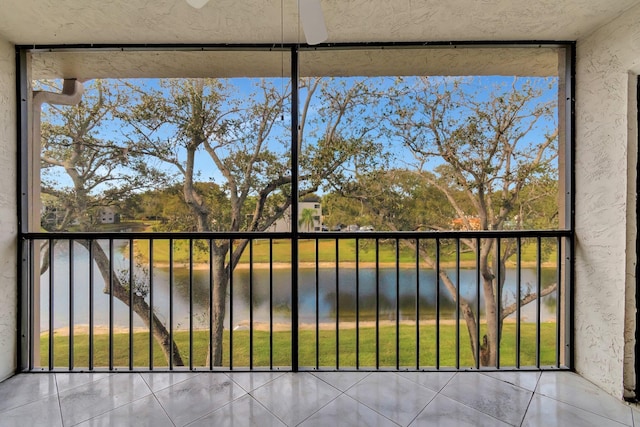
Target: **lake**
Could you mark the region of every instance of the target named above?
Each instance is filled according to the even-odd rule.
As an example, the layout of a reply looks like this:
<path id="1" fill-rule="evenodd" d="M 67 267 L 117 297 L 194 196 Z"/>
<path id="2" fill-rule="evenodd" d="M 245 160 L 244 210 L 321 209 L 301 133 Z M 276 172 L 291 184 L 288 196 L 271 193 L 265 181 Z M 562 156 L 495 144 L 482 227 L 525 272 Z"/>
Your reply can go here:
<path id="1" fill-rule="evenodd" d="M 318 323 L 335 323 L 336 307 L 339 302 L 340 321 L 354 321 L 357 301 L 361 320 L 375 320 L 376 294 L 376 268 L 359 268 L 359 291 L 356 299 L 356 269 L 340 266 L 336 282 L 336 268 L 319 268 L 318 273 Z M 399 298 L 400 320 L 415 320 L 416 282 L 419 277 L 420 320 L 435 318 L 436 288 L 435 271 L 425 268 L 420 270 L 418 278 L 415 268 L 380 267 L 379 272 L 379 319 L 384 320 L 396 320 L 396 302 Z M 269 321 L 270 278 L 273 304 L 273 322 L 291 325 L 291 270 L 283 268 L 268 269 L 260 266 L 253 269 L 253 306 L 256 325 L 266 327 Z M 54 260 L 54 329 L 69 327 L 69 263 L 67 249 L 58 246 Z M 75 325 L 89 325 L 89 290 L 88 253 L 77 244 L 74 253 L 74 297 L 73 315 Z M 249 269 L 241 266 L 233 274 L 233 327 L 249 324 L 250 273 Z M 189 328 L 189 271 L 185 268 L 174 268 L 174 288 L 173 320 L 175 330 Z M 299 273 L 299 322 L 304 323 L 316 323 L 316 272 L 314 268 L 300 268 Z M 209 269 L 194 269 L 193 274 L 193 328 L 208 327 L 209 285 Z M 169 309 L 169 269 L 156 267 L 153 271 L 153 304 L 155 313 L 168 325 Z M 94 322 L 95 326 L 108 325 L 109 315 L 109 296 L 103 292 L 104 284 L 96 268 L 94 274 Z M 483 294 L 476 295 L 476 270 L 463 268 L 460 272 L 460 294 L 475 306 L 477 299 L 483 304 Z M 41 331 L 48 331 L 48 272 L 41 277 Z M 455 319 L 455 306 L 445 287 L 440 282 L 440 295 L 441 319 Z M 129 308 L 114 297 L 114 327 L 127 329 L 129 322 Z M 555 292 L 541 300 L 541 321 L 556 321 Z M 516 293 L 516 270 L 508 269 L 502 301 L 514 302 Z M 521 288 L 523 293 L 536 287 L 536 269 L 521 269 Z M 118 250 L 114 259 L 115 269 L 128 276 L 128 261 Z M 522 308 L 521 319 L 526 322 L 535 322 L 536 304 L 532 303 Z M 542 286 L 555 282 L 555 269 L 542 269 Z M 229 307 L 230 299 L 228 294 L 225 327 L 229 328 Z M 134 316 L 134 326 L 140 327 L 144 324 Z M 455 283 L 455 270 L 446 270 Z M 399 295 L 395 295 L 398 282 Z"/>

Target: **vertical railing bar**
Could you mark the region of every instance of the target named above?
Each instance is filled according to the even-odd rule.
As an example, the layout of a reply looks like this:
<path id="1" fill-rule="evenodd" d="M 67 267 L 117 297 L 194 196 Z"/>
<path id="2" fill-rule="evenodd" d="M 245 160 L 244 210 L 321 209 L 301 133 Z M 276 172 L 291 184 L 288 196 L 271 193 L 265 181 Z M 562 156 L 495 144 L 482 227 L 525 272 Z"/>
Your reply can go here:
<path id="1" fill-rule="evenodd" d="M 540 320 L 541 308 L 540 300 L 541 284 L 541 238 L 539 235 L 536 240 L 537 240 L 536 267 L 536 309 L 536 367 L 539 368 L 540 366 L 540 356 L 541 348 L 540 350 L 541 338 Z"/>
<path id="2" fill-rule="evenodd" d="M 335 243 L 336 273 L 335 271 L 336 293 L 336 370 L 339 370 L 339 318 L 340 318 L 339 291 L 339 239 L 336 238 Z"/>
<path id="3" fill-rule="evenodd" d="M 455 314 L 456 318 L 455 321 L 456 335 L 455 339 L 456 347 L 456 369 L 460 369 L 460 293 L 461 281 L 460 270 L 461 266 L 460 259 L 460 238 L 456 238 L 456 301 Z"/>
<path id="4" fill-rule="evenodd" d="M 556 280 L 556 345 L 556 367 L 559 368 L 560 366 L 560 354 L 561 341 L 560 337 L 561 331 L 561 324 L 560 320 L 561 312 L 561 284 L 560 280 L 562 276 L 561 275 L 562 266 L 561 262 L 562 258 L 562 242 L 561 237 L 557 237 L 557 256 L 556 263 L 557 267 Z"/>
<path id="5" fill-rule="evenodd" d="M 253 279 L 253 239 L 250 239 L 249 242 L 249 369 L 253 370 L 253 307 L 253 288 L 254 284 Z"/>
<path id="6" fill-rule="evenodd" d="M 359 352 L 360 348 L 359 309 L 359 297 L 360 293 L 359 290 L 360 286 L 359 273 L 359 240 L 360 239 L 356 238 L 355 266 L 356 282 L 355 302 L 356 306 L 356 344 L 356 369 L 359 370 L 360 366 L 360 356 Z"/>
<path id="7" fill-rule="evenodd" d="M 214 363 L 213 350 L 213 317 L 214 313 L 213 306 L 213 288 L 215 284 L 213 282 L 213 239 L 208 239 L 209 251 L 209 282 L 208 280 L 209 288 L 209 332 L 208 330 L 209 338 L 208 350 L 209 358 L 209 369 L 213 370 Z"/>
<path id="8" fill-rule="evenodd" d="M 69 370 L 74 370 L 74 240 L 70 238 L 69 243 Z"/>
<path id="9" fill-rule="evenodd" d="M 169 313 L 169 334 L 170 344 L 171 348 L 169 358 L 169 370 L 173 370 L 174 366 L 174 341 L 173 308 L 174 276 L 174 243 L 173 239 L 169 239 L 168 243 L 169 245 Z"/>
<path id="10" fill-rule="evenodd" d="M 233 267 L 232 263 L 233 251 L 233 239 L 229 239 L 229 273 L 228 271 L 229 277 L 229 369 L 233 371 Z"/>
<path id="11" fill-rule="evenodd" d="M 132 371 L 134 367 L 134 352 L 133 348 L 134 344 L 133 315 L 133 308 L 134 302 L 133 298 L 134 294 L 134 288 L 135 284 L 134 279 L 134 240 L 129 238 L 129 309 L 129 335 L 128 339 L 129 343 L 129 370 Z"/>
<path id="12" fill-rule="evenodd" d="M 28 273 L 29 280 L 28 293 L 28 314 L 29 322 L 28 337 L 28 364 L 29 370 L 34 370 L 34 351 L 35 339 L 34 335 L 35 327 L 35 300 L 34 296 L 35 280 L 35 246 L 36 242 L 30 238 L 28 246 L 28 253 L 29 266 Z"/>
<path id="13" fill-rule="evenodd" d="M 109 239 L 109 370 L 113 372 L 113 305 L 113 255 L 113 239 Z"/>
<path id="14" fill-rule="evenodd" d="M 269 365 L 271 370 L 273 370 L 273 239 L 269 239 L 269 258 L 270 262 L 269 271 Z"/>
<path id="15" fill-rule="evenodd" d="M 54 258 L 55 244 L 53 239 L 48 239 L 49 251 L 48 258 L 49 266 L 49 336 L 49 343 L 48 366 L 48 370 L 53 370 L 54 366 L 54 295 Z"/>
<path id="16" fill-rule="evenodd" d="M 375 357 L 376 361 L 376 370 L 380 369 L 379 368 L 379 351 L 380 347 L 379 342 L 379 329 L 380 307 L 380 283 L 379 244 L 379 240 L 377 237 L 375 240 L 375 283 L 376 289 L 375 296 L 376 306 L 375 329 L 375 343 L 376 353 Z"/>
<path id="17" fill-rule="evenodd" d="M 150 318 L 149 327 L 149 370 L 153 370 L 154 366 L 153 335 L 153 289 L 154 285 L 153 281 L 154 259 L 154 241 L 152 237 L 149 240 L 149 314 Z"/>
<path id="18" fill-rule="evenodd" d="M 420 239 L 416 237 L 416 254 L 415 252 L 416 260 L 416 322 L 416 370 L 420 370 L 420 250 L 419 252 Z"/>
<path id="19" fill-rule="evenodd" d="M 480 369 L 480 349 L 481 341 L 480 337 L 481 335 L 480 331 L 481 317 L 481 307 L 480 303 L 481 297 L 480 269 L 480 261 L 481 239 L 477 237 L 476 240 L 476 267 L 476 319 L 477 317 L 476 326 L 476 337 L 475 360 L 476 369 Z"/>
<path id="20" fill-rule="evenodd" d="M 502 310 L 501 306 L 502 286 L 501 282 L 502 278 L 501 265 L 501 240 L 498 236 L 496 239 L 496 257 L 495 261 L 496 265 L 496 313 L 496 323 L 497 327 L 496 334 L 496 369 L 500 369 L 500 356 L 501 334 L 501 322 Z"/>
<path id="21" fill-rule="evenodd" d="M 436 340 L 435 338 L 436 369 L 440 369 L 440 239 L 436 237 L 435 241 L 436 245 L 435 252 L 435 268 L 436 266 L 435 283 L 436 296 L 435 301 L 436 310 L 435 327 L 435 332 Z"/>
<path id="22" fill-rule="evenodd" d="M 194 243 L 193 238 L 189 238 L 189 368 L 192 372 L 193 368 L 193 361 L 194 357 L 193 348 L 193 245 Z"/>
<path id="23" fill-rule="evenodd" d="M 91 372 L 94 368 L 94 281 L 93 250 L 94 240 L 90 239 L 88 241 L 89 280 L 89 354 L 88 367 Z"/>
<path id="24" fill-rule="evenodd" d="M 290 68 L 291 90 L 290 108 L 291 150 L 291 194 L 293 199 L 290 207 L 291 217 L 295 219 L 293 225 L 290 230 L 292 242 L 291 249 L 291 316 L 292 320 L 291 343 L 291 368 L 292 372 L 298 372 L 299 368 L 299 278 L 299 245 L 300 239 L 298 226 L 300 187 L 299 183 L 300 165 L 299 161 L 301 142 L 299 132 L 299 86 L 300 82 L 299 61 L 299 46 L 291 46 Z"/>
<path id="25" fill-rule="evenodd" d="M 319 323 L 319 239 L 316 239 L 315 242 L 315 324 L 315 340 L 316 344 L 315 353 L 315 365 L 316 369 L 319 369 L 319 350 L 320 346 Z"/>
<path id="26" fill-rule="evenodd" d="M 395 245 L 396 269 L 395 273 L 396 277 L 396 304 L 395 335 L 396 341 L 395 345 L 396 361 L 396 370 L 399 370 L 400 362 L 400 249 L 400 243 L 398 237 L 395 240 Z"/>
<path id="27" fill-rule="evenodd" d="M 521 307 L 520 303 L 521 299 L 521 246 L 522 242 L 520 237 L 517 237 L 516 244 L 516 314 L 516 339 L 515 346 L 516 364 L 516 368 L 519 369 L 520 367 L 520 356 L 521 334 Z"/>
<path id="28" fill-rule="evenodd" d="M 108 244 L 109 258 L 109 273 L 108 277 L 109 283 L 108 282 L 109 296 L 109 313 L 108 320 L 109 332 L 108 339 L 109 343 L 108 358 L 108 366 L 110 371 L 113 371 L 113 310 L 114 306 L 113 299 L 113 281 L 114 277 L 113 272 L 114 267 L 113 256 L 114 252 L 113 248 L 115 243 L 111 237 Z"/>

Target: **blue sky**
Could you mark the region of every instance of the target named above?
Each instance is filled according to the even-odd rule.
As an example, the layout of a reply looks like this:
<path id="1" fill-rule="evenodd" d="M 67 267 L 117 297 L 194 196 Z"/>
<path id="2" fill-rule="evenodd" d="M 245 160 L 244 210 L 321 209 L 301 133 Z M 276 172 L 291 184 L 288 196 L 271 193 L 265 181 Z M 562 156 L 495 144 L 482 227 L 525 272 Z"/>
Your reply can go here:
<path id="1" fill-rule="evenodd" d="M 476 101 L 486 101 L 492 89 L 498 86 L 505 85 L 509 87 L 513 81 L 513 77 L 486 76 L 482 77 L 475 76 L 461 79 L 469 84 L 465 88 L 465 93 L 470 94 L 474 91 L 478 91 Z M 225 80 L 232 87 L 230 100 L 246 101 L 253 96 L 260 100 L 260 95 L 255 88 L 259 79 L 253 78 L 236 78 Z M 282 156 L 286 156 L 285 147 L 280 143 L 285 140 L 287 147 L 290 140 L 290 116 L 286 113 L 282 119 L 278 117 L 278 122 L 274 128 L 270 148 Z M 212 180 L 219 184 L 224 183 L 224 179 L 211 160 L 205 152 L 199 152 L 196 161 L 196 167 L 198 171 L 198 180 L 203 181 Z M 109 140 L 123 140 L 123 134 L 131 130 L 117 120 L 105 120 L 97 131 L 100 137 Z M 316 98 L 311 105 L 305 134 L 306 138 L 314 137 L 311 122 L 317 122 L 322 127 L 322 118 L 319 113 L 324 101 Z M 160 84 L 158 79 L 137 79 L 129 81 L 140 87 L 167 92 Z M 557 82 L 552 82 L 552 87 L 544 92 L 543 96 L 538 99 L 542 102 L 551 102 L 557 99 Z M 532 131 L 530 136 L 535 139 L 541 139 L 546 129 L 556 125 L 547 121 L 542 123 Z M 335 78 L 332 84 L 349 86 L 364 79 L 361 77 Z M 267 79 L 279 91 L 288 90 L 289 80 L 280 78 Z M 374 78 L 382 89 L 391 87 L 394 83 L 396 76 Z M 394 150 L 397 159 L 402 159 L 410 154 L 391 139 L 387 139 L 388 143 L 394 144 Z M 373 116 L 381 112 L 374 110 L 374 106 L 365 106 L 361 112 L 364 117 L 368 115 Z M 157 134 L 162 138 L 172 138 L 171 129 L 165 128 Z M 57 179 L 61 185 L 68 185 L 70 182 L 62 172 Z M 429 79 L 444 82 L 450 82 L 452 78 L 435 76 Z M 300 90 L 300 101 L 304 102 L 306 90 Z M 547 80 L 539 79 L 532 79 L 538 84 L 546 84 Z M 383 138 L 373 130 L 369 136 L 377 138 Z M 170 166 L 162 164 L 157 161 L 158 166 L 171 170 Z M 437 166 L 440 162 L 433 160 L 431 167 Z M 313 140 L 305 139 L 306 144 L 313 144 Z M 354 129 L 345 129 L 346 134 L 349 134 Z M 86 83 L 90 91 L 91 82 Z M 396 159 L 398 166 L 402 162 Z M 184 158 L 184 150 L 180 151 Z M 49 110 L 46 105 L 43 110 Z M 411 77 L 405 79 L 410 82 Z"/>

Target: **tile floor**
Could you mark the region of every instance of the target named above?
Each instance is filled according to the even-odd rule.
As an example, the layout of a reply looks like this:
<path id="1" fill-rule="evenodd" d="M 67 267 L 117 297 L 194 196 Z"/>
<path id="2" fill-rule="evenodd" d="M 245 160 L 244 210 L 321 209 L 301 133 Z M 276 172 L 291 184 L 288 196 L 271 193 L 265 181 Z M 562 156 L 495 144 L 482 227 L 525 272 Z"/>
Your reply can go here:
<path id="1" fill-rule="evenodd" d="M 576 374 L 565 372 L 521 372 L 347 373 L 198 373 L 85 374 L 22 374 L 0 383 L 0 426 L 217 426 L 456 426 L 635 426 L 640 426 L 640 410 L 607 394 Z"/>

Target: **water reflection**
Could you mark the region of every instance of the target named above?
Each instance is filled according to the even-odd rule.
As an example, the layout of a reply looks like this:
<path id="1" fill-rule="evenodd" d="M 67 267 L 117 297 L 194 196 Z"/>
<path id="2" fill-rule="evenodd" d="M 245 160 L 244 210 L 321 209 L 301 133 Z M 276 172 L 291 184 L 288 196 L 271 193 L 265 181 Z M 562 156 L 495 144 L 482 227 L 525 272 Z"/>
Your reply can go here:
<path id="1" fill-rule="evenodd" d="M 376 272 L 375 268 L 354 268 L 340 267 L 337 274 L 334 268 L 319 268 L 317 276 L 318 295 L 316 307 L 316 271 L 312 268 L 300 268 L 299 273 L 299 317 L 301 323 L 335 322 L 338 306 L 341 321 L 355 321 L 357 306 L 361 321 L 375 320 L 377 306 L 380 320 L 396 320 L 396 305 L 399 305 L 399 320 L 416 320 L 416 295 L 419 299 L 420 319 L 434 319 L 437 296 L 435 274 L 433 270 L 423 269 L 417 274 L 415 268 L 381 268 Z M 262 265 L 254 268 L 252 272 L 254 321 L 258 326 L 267 327 L 271 316 L 274 323 L 290 324 L 291 308 L 291 270 L 283 268 L 274 268 L 271 272 Z M 192 320 L 194 328 L 208 327 L 208 315 L 210 274 L 207 266 L 194 270 L 191 277 L 187 268 L 175 268 L 173 286 L 173 321 L 175 329 L 188 329 Z M 229 290 L 225 327 L 247 325 L 249 318 L 250 275 L 248 267 L 242 265 L 233 273 L 233 288 Z M 57 249 L 54 261 L 54 329 L 68 327 L 69 311 L 69 265 L 67 251 Z M 73 268 L 74 286 L 73 316 L 75 325 L 89 325 L 89 285 L 88 253 L 76 249 Z M 170 284 L 168 267 L 155 267 L 153 271 L 153 306 L 157 316 L 168 325 Z M 104 283 L 96 270 L 94 274 L 94 325 L 108 325 L 109 296 L 103 292 Z M 460 295 L 475 306 L 479 297 L 481 309 L 483 304 L 482 292 L 478 295 L 476 270 L 463 268 L 460 272 Z M 441 282 L 439 307 L 442 319 L 455 319 L 455 303 Z M 129 328 L 129 308 L 121 301 L 113 299 L 114 324 L 115 328 Z M 41 277 L 41 331 L 48 330 L 48 273 Z M 541 306 L 541 321 L 554 321 L 556 312 L 555 292 L 543 299 Z M 507 273 L 503 299 L 507 304 L 516 300 L 516 271 L 511 269 Z M 523 292 L 536 286 L 536 269 L 522 269 L 521 284 Z M 534 303 L 522 308 L 522 321 L 534 322 L 536 308 Z M 555 282 L 556 269 L 542 269 L 542 287 Z M 119 252 L 114 258 L 115 267 L 128 275 L 128 261 Z M 194 307 L 194 317 L 189 318 L 190 296 Z M 140 327 L 144 325 L 134 316 L 134 327 Z M 229 304 L 233 300 L 233 319 L 230 319 Z M 455 270 L 450 270 L 451 277 L 456 280 Z M 274 309 L 269 312 L 270 300 Z M 376 287 L 380 291 L 376 298 Z"/>

